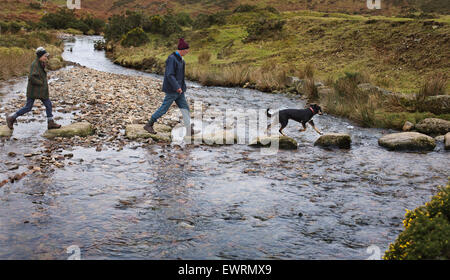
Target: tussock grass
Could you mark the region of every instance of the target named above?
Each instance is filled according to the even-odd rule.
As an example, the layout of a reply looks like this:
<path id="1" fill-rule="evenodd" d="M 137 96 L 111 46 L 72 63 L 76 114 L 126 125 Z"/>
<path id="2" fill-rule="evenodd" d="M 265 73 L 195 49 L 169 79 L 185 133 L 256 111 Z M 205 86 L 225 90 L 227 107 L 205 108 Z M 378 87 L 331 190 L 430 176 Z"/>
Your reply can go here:
<path id="1" fill-rule="evenodd" d="M 446 89 L 448 78 L 445 73 L 438 73 L 426 79 L 423 84 L 419 91 L 415 96 L 415 109 L 422 112 L 428 110 L 426 100 L 429 97 L 439 95 L 446 95 Z"/>
<path id="2" fill-rule="evenodd" d="M 20 48 L 14 47 L 8 48 L 4 47 L 0 47 L 0 60 L 2 63 L 2 67 L 0 67 L 0 80 L 5 80 L 12 77 L 24 75 L 29 72 L 30 65 L 35 58 L 35 54 L 33 50 L 28 50 Z"/>

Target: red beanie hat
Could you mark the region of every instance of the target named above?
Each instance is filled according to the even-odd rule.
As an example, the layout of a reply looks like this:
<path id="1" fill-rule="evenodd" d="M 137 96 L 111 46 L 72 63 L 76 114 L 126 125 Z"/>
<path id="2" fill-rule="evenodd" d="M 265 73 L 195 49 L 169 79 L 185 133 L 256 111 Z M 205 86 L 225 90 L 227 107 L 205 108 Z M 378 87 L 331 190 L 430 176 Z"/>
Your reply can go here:
<path id="1" fill-rule="evenodd" d="M 179 41 L 178 46 L 178 50 L 180 50 L 189 49 L 189 45 L 185 42 L 183 38 L 180 38 Z"/>

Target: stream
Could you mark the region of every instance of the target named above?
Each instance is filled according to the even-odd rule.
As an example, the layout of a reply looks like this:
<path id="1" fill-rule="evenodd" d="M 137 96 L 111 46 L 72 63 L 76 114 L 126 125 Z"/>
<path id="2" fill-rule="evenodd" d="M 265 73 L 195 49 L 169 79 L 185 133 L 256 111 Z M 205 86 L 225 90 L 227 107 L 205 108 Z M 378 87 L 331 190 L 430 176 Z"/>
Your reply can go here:
<path id="1" fill-rule="evenodd" d="M 380 247 L 381 256 L 402 230 L 402 220 L 406 209 L 413 209 L 427 202 L 437 191 L 437 185 L 446 185 L 449 174 L 449 156 L 440 142 L 433 152 L 423 153 L 392 152 L 379 147 L 377 141 L 387 130 L 362 128 L 344 119 L 325 114 L 314 118 L 315 125 L 324 132 L 350 133 L 352 137 L 352 148 L 347 150 L 325 149 L 312 145 L 319 136 L 312 128 L 300 133 L 300 124 L 291 121 L 284 132 L 299 142 L 297 151 L 280 150 L 275 155 L 265 155 L 255 148 L 244 145 L 211 146 L 193 145 L 184 147 L 155 145 L 147 149 L 127 146 L 122 150 L 105 149 L 99 152 L 92 148 L 74 147 L 69 152 L 73 154 L 72 164 L 48 173 L 30 175 L 15 183 L 0 187 L 0 259 L 66 259 L 72 255 L 70 245 L 79 248 L 82 259 L 365 259 L 371 256 L 366 249 L 373 245 Z M 285 94 L 269 94 L 250 89 L 215 87 L 205 87 L 193 82 L 188 82 L 187 98 L 209 104 L 209 115 L 229 109 L 304 108 L 305 102 L 297 96 Z M 19 164 L 19 170 L 25 170 L 25 160 L 20 155 L 34 151 L 42 145 L 46 119 L 29 113 L 14 131 L 13 139 L 0 141 L 0 181 L 8 177 L 10 164 Z M 77 35 L 75 42 L 66 42 L 63 58 L 100 71 L 129 75 L 140 75 L 162 80 L 161 76 L 124 68 L 107 59 L 104 52 L 93 50 L 93 42 L 102 37 Z M 0 91 L 0 107 L 8 99 L 25 91 L 27 79 L 21 78 L 3 86 Z M 56 112 L 63 126 L 70 123 L 72 115 Z M 11 159 L 6 155 L 12 151 L 19 155 Z"/>

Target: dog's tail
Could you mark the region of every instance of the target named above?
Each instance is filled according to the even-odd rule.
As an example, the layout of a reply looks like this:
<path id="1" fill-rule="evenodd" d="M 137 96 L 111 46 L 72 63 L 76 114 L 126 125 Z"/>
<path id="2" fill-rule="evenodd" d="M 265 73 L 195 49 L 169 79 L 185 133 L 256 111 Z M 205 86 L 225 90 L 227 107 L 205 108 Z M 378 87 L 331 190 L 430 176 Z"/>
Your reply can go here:
<path id="1" fill-rule="evenodd" d="M 273 115 L 269 113 L 270 108 L 268 108 L 266 112 L 267 116 L 270 117 Z"/>

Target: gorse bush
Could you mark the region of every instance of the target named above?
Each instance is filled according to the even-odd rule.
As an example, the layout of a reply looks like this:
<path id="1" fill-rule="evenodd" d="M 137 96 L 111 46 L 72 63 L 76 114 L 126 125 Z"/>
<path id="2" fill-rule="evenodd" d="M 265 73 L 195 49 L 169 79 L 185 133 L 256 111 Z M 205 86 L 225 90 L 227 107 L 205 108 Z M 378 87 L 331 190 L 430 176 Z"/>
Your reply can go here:
<path id="1" fill-rule="evenodd" d="M 66 8 L 60 8 L 57 12 L 53 13 L 48 13 L 43 16 L 40 21 L 40 25 L 41 27 L 57 29 L 65 29 L 72 28 L 81 31 L 86 35 L 92 29 L 94 33 L 99 34 L 103 30 L 105 23 L 103 20 L 91 17 L 93 15 L 88 15 L 81 19 L 78 19 L 75 14 L 74 11 Z"/>
<path id="2" fill-rule="evenodd" d="M 431 259 L 439 259 L 450 260 L 450 183 L 447 186 L 440 189 L 439 193 L 435 195 L 432 199 L 423 206 L 418 207 L 413 211 L 407 211 L 403 224 L 405 229 L 398 237 L 395 242 L 390 245 L 383 258 L 387 260 L 408 260 Z"/>
<path id="3" fill-rule="evenodd" d="M 176 15 L 168 14 L 163 16 L 159 15 L 154 15 L 149 17 L 139 12 L 128 11 L 124 14 L 120 15 L 114 15 L 108 19 L 105 29 L 105 38 L 109 41 L 118 41 L 129 31 L 136 28 L 141 28 L 146 32 L 168 36 L 175 34 L 179 34 L 182 30 L 181 25 L 178 23 L 188 24 L 189 20 L 184 14 L 179 19 Z"/>
<path id="4" fill-rule="evenodd" d="M 43 16 L 40 21 L 50 28 L 57 29 L 65 29 L 71 27 L 70 25 L 78 21 L 78 20 L 75 15 L 74 11 L 67 8 L 61 8 L 55 13 L 48 13 Z"/>
<path id="5" fill-rule="evenodd" d="M 246 4 L 242 4 L 235 8 L 233 12 L 236 13 L 242 13 L 249 12 L 257 10 L 257 6 L 253 5 Z"/>
<path id="6" fill-rule="evenodd" d="M 143 45 L 149 42 L 149 39 L 147 35 L 143 30 L 142 28 L 138 27 L 131 30 L 125 35 L 121 41 L 121 45 L 125 47 L 129 47 L 133 46 L 135 47 Z"/>
<path id="7" fill-rule="evenodd" d="M 206 14 L 199 14 L 193 22 L 192 25 L 194 29 L 198 29 L 207 28 L 213 25 L 225 25 L 226 23 L 226 18 L 229 14 L 229 12 L 223 11 L 225 12 L 220 12 L 213 14 L 208 15 Z"/>

